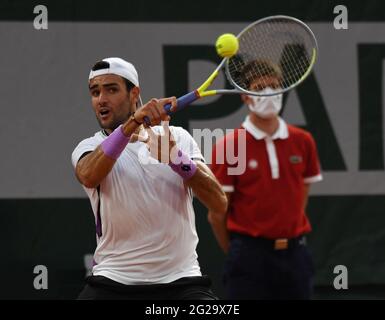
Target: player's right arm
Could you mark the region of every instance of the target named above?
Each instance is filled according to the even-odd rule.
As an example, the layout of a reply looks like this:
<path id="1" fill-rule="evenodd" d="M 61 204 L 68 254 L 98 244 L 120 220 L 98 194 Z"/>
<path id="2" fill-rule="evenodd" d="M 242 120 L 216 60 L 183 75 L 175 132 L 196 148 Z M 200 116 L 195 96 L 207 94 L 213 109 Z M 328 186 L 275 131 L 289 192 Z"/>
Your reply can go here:
<path id="1" fill-rule="evenodd" d="M 102 182 L 112 169 L 116 161 L 116 158 L 109 156 L 103 149 L 102 145 L 99 145 L 95 150 L 82 157 L 78 162 L 75 170 L 77 178 L 81 184 L 88 188 L 95 188 Z M 163 120 L 169 120 L 169 117 L 164 109 L 164 105 L 170 103 L 172 104 L 172 111 L 176 106 L 176 97 L 159 99 L 153 99 L 136 111 L 134 115 L 135 119 L 140 122 L 143 122 L 144 117 L 148 117 L 151 121 L 151 125 L 157 125 Z M 122 126 L 122 132 L 127 138 L 137 129 L 139 125 L 133 118 L 129 118 Z"/>
<path id="2" fill-rule="evenodd" d="M 88 188 L 96 188 L 100 183 L 108 174 L 111 170 L 116 161 L 117 160 L 107 157 L 99 145 L 95 150 L 87 154 L 77 162 L 75 173 L 77 178 L 81 184 Z"/>
<path id="3" fill-rule="evenodd" d="M 208 220 L 211 225 L 214 235 L 219 245 L 224 252 L 227 253 L 229 248 L 229 233 L 227 227 L 227 214 L 229 209 L 225 213 L 221 212 L 209 211 L 208 214 Z M 228 209 L 229 207 L 230 209 L 231 193 L 227 192 L 226 192 L 226 194 L 228 201 Z"/>

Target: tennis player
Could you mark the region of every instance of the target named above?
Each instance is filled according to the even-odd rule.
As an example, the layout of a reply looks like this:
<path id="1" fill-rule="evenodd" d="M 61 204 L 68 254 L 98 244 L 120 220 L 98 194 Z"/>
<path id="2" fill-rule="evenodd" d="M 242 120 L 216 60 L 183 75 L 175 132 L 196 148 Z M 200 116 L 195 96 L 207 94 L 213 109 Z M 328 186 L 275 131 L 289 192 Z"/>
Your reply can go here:
<path id="1" fill-rule="evenodd" d="M 314 271 L 312 258 L 307 246 L 305 235 L 312 230 L 305 212 L 310 184 L 322 180 L 315 141 L 308 131 L 287 124 L 279 115 L 282 104 L 282 95 L 258 97 L 243 95 L 242 99 L 249 109 L 249 113 L 241 127 L 217 143 L 213 151 L 211 168 L 226 192 L 229 200 L 229 210 L 224 216 L 221 212 L 209 211 L 209 218 L 218 241 L 223 250 L 228 254 L 226 261 L 224 279 L 227 298 L 232 299 L 307 299 L 311 297 Z M 266 94 L 273 94 L 278 91 L 282 80 L 281 71 L 269 62 L 255 61 L 246 66 L 244 72 L 254 76 L 254 80 L 248 80 L 247 87 L 254 91 L 262 91 Z M 227 145 L 234 145 L 239 148 L 237 136 L 241 130 L 246 130 L 246 171 L 240 175 L 228 175 L 228 169 L 235 164 L 217 163 L 216 156 L 223 153 Z"/>
<path id="2" fill-rule="evenodd" d="M 97 245 L 94 255 L 94 268 L 78 299 L 188 299 L 209 300 L 217 298 L 210 289 L 210 279 L 201 274 L 196 251 L 198 240 L 192 202 L 193 194 L 211 211 L 226 213 L 227 199 L 215 177 L 204 163 L 204 159 L 196 143 L 187 131 L 179 127 L 158 126 L 162 120 L 170 120 L 163 107 L 167 103 L 172 103 L 172 111 L 176 106 L 176 98 L 153 99 L 139 108 L 140 102 L 140 90 L 137 71 L 132 64 L 119 58 L 107 58 L 95 64 L 89 74 L 89 89 L 92 105 L 101 129 L 95 135 L 80 142 L 73 152 L 72 161 L 77 177 L 90 199 L 96 222 Z M 146 116 L 151 126 L 142 127 Z"/>

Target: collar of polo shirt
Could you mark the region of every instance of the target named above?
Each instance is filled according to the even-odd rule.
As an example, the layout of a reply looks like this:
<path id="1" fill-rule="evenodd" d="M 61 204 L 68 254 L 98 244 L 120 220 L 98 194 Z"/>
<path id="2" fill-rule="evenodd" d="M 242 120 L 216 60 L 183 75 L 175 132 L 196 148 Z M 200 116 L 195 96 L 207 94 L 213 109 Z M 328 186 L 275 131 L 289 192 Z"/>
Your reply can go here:
<path id="1" fill-rule="evenodd" d="M 265 133 L 265 132 L 261 130 L 252 123 L 249 116 L 248 115 L 243 123 L 242 122 L 242 127 L 246 129 L 255 139 L 259 140 L 264 139 L 269 136 Z M 286 123 L 283 119 L 279 117 L 278 119 L 279 121 L 279 125 L 277 130 L 274 134 L 274 135 L 270 137 L 272 140 L 279 139 L 287 139 L 289 135 L 288 132 L 287 124 Z"/>
<path id="2" fill-rule="evenodd" d="M 271 175 L 273 179 L 277 179 L 280 177 L 279 168 L 279 162 L 277 157 L 276 148 L 274 144 L 273 140 L 280 139 L 287 139 L 289 135 L 287 125 L 283 119 L 279 117 L 279 125 L 277 130 L 274 135 L 270 137 L 264 132 L 258 128 L 253 124 L 248 115 L 242 125 L 256 140 L 265 140 L 266 146 L 266 150 L 268 155 L 271 171 Z"/>

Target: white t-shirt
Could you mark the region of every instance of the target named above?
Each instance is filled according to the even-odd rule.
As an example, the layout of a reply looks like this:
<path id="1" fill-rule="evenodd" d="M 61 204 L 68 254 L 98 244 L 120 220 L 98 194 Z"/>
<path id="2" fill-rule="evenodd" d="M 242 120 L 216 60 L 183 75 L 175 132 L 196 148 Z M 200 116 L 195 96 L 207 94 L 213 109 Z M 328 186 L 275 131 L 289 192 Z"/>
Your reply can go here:
<path id="1" fill-rule="evenodd" d="M 183 179 L 166 164 L 160 163 L 151 157 L 156 164 L 147 163 L 149 152 L 143 141 L 128 144 L 116 162 L 113 168 L 100 185 L 100 213 L 102 229 L 102 236 L 97 238 L 97 245 L 94 256 L 96 264 L 93 268 L 93 275 L 101 275 L 123 284 L 169 283 L 182 277 L 201 275 L 200 269 L 197 259 L 196 247 L 198 242 L 198 238 L 195 226 L 195 217 L 192 202 L 192 191 L 184 186 Z M 204 161 L 203 157 L 196 143 L 188 132 L 182 128 L 170 126 L 170 130 L 176 141 L 177 146 L 192 158 Z M 72 161 L 74 168 L 84 153 L 95 150 L 107 136 L 100 130 L 94 136 L 80 142 L 73 152 Z M 91 202 L 96 221 L 99 199 L 97 189 L 84 187 Z M 161 126 L 151 127 L 158 134 L 164 130 Z"/>

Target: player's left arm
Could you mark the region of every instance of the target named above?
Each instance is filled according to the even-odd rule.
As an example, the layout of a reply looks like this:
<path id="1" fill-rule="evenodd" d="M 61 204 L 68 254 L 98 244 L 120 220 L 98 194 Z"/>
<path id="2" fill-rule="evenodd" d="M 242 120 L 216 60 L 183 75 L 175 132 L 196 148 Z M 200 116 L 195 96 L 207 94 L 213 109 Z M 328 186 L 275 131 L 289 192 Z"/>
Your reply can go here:
<path id="1" fill-rule="evenodd" d="M 190 159 L 192 166 L 197 166 L 194 174 L 184 178 L 184 185 L 189 188 L 191 188 L 194 194 L 209 211 L 226 214 L 228 203 L 227 197 L 221 185 L 209 167 L 205 164 L 203 156 L 197 144 L 191 135 L 184 129 L 179 131 L 179 146 L 175 145 L 176 149 L 185 153 L 185 160 Z M 175 140 L 171 133 L 170 134 L 171 140 Z M 181 173 L 180 169 L 175 171 Z"/>
<path id="2" fill-rule="evenodd" d="M 183 181 L 186 186 L 191 188 L 195 196 L 206 206 L 209 211 L 218 212 L 225 214 L 226 213 L 228 204 L 226 195 L 218 181 L 214 175 L 206 164 L 199 160 L 195 160 L 195 164 L 197 165 L 197 169 L 194 175 L 190 179 Z"/>

